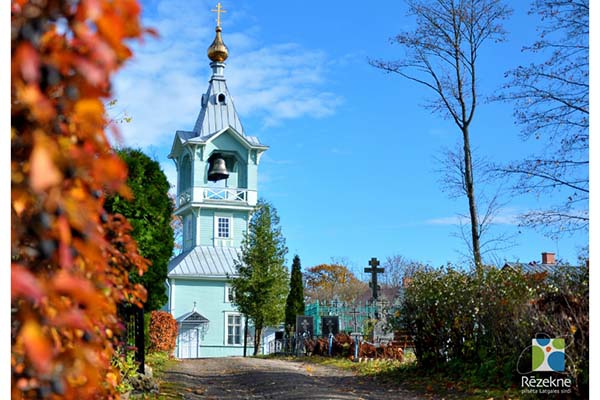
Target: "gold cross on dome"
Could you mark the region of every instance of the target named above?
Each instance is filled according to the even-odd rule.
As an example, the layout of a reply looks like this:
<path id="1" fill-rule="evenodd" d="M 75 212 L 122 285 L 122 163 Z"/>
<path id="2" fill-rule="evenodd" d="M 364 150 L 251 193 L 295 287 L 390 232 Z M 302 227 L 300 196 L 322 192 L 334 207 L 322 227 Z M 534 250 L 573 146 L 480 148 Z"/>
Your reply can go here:
<path id="1" fill-rule="evenodd" d="M 220 19 L 221 13 L 226 13 L 226 10 L 222 8 L 221 4 L 219 1 L 216 9 L 211 9 L 212 12 L 216 12 L 217 14 L 217 26 L 219 26 L 221 25 L 221 21 Z"/>

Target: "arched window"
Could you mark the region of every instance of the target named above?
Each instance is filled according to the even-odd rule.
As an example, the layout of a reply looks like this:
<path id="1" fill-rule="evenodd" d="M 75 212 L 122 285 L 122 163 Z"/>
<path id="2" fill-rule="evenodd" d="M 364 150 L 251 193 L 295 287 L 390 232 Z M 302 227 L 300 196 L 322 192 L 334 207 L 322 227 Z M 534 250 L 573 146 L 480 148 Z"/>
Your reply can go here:
<path id="1" fill-rule="evenodd" d="M 191 182 L 192 174 L 190 158 L 188 155 L 185 155 L 182 161 L 180 171 L 180 188 L 179 192 L 182 193 L 184 192 L 192 186 Z"/>

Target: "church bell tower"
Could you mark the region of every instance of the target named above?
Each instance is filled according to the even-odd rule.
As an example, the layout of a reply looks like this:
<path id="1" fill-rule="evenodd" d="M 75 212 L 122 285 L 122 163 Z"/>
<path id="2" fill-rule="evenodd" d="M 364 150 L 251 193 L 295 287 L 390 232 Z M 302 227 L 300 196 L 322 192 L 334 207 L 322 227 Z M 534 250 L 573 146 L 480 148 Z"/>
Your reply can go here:
<path id="1" fill-rule="evenodd" d="M 220 20 L 220 3 L 217 12 L 217 23 L 215 37 L 207 52 L 212 72 L 206 92 L 201 96 L 201 108 L 192 131 L 177 131 L 172 146 L 169 156 L 175 163 L 177 168 L 177 192 L 175 213 L 183 219 L 183 254 L 193 250 L 200 257 L 208 257 L 226 250 L 239 250 L 244 233 L 246 233 L 250 216 L 257 202 L 258 194 L 257 189 L 258 167 L 261 156 L 268 148 L 255 137 L 246 135 L 235 108 L 233 100 L 228 90 L 224 73 L 229 52 L 222 38 Z"/>

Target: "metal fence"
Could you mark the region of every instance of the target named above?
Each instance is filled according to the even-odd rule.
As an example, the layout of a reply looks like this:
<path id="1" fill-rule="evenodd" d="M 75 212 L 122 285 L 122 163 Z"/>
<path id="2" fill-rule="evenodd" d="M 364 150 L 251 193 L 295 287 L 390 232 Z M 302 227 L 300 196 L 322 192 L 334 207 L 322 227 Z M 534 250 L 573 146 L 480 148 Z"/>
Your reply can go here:
<path id="1" fill-rule="evenodd" d="M 121 321 L 124 325 L 124 330 L 122 334 L 123 350 L 124 352 L 135 351 L 135 360 L 139 363 L 137 372 L 144 373 L 145 355 L 144 319 L 144 314 L 143 309 L 132 305 L 119 305 L 118 310 L 118 314 Z"/>
<path id="2" fill-rule="evenodd" d="M 319 301 L 306 305 L 304 315 L 311 316 L 314 318 L 314 336 L 323 336 L 321 329 L 321 317 L 326 316 L 339 316 L 339 331 L 342 332 L 350 333 L 355 331 L 355 320 L 358 332 L 363 332 L 366 326 L 366 321 L 376 318 L 377 313 L 382 313 L 382 305 L 375 302 L 357 302 L 351 303 L 332 300 L 334 301 Z"/>

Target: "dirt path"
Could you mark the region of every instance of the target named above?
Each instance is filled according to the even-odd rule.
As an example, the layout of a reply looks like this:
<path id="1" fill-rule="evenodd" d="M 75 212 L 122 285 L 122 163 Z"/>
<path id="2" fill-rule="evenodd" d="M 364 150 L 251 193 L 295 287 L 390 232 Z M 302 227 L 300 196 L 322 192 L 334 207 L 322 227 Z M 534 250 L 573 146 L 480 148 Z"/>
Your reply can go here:
<path id="1" fill-rule="evenodd" d="M 400 388 L 383 387 L 371 379 L 357 376 L 351 372 L 331 367 L 295 361 L 231 357 L 233 358 L 222 358 L 186 360 L 177 363 L 162 375 L 161 395 L 168 399 L 278 399 L 286 400 L 323 399 L 335 400 L 340 399 L 419 399 L 424 397 L 416 393 Z"/>

